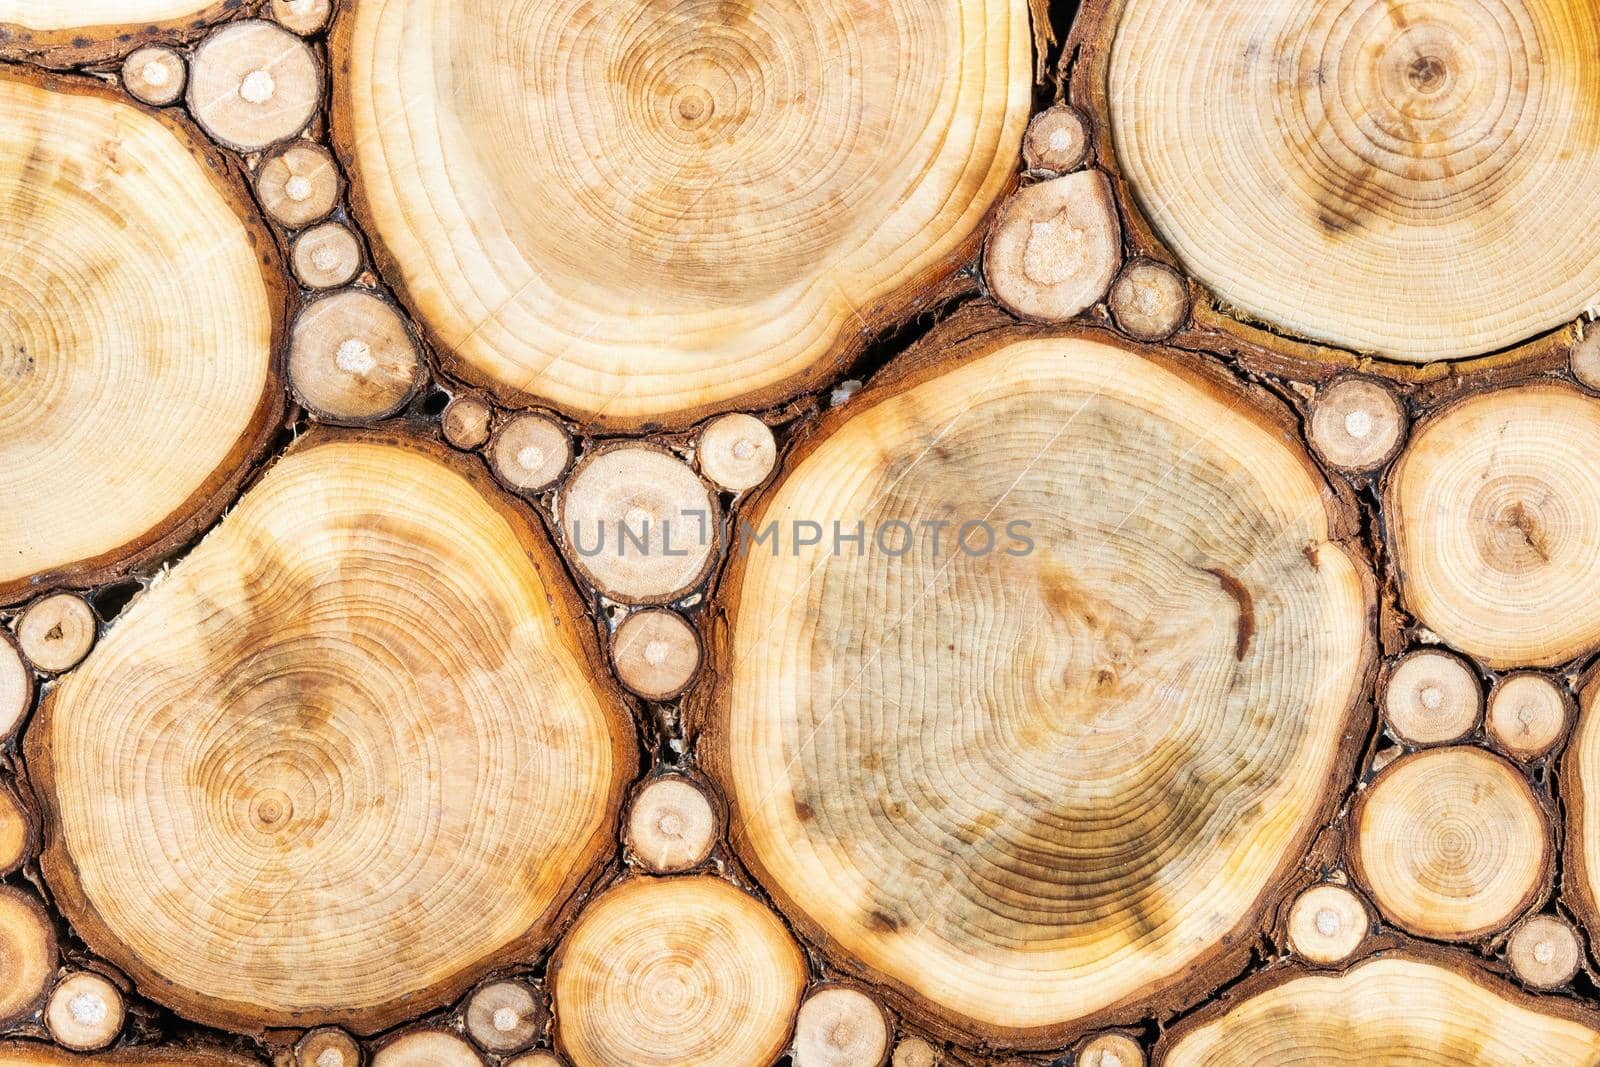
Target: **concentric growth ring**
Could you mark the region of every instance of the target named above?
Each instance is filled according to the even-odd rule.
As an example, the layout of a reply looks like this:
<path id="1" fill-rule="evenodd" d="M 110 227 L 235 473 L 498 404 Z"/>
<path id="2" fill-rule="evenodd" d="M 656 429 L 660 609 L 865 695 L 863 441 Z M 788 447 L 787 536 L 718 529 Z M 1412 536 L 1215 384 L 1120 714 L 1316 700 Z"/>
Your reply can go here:
<path id="1" fill-rule="evenodd" d="M 1096 1018 L 1154 1009 L 1222 956 L 1323 815 L 1351 756 L 1353 703 L 1369 659 L 1370 580 L 1363 561 L 1346 547 L 1326 489 L 1266 413 L 1214 381 L 1097 340 L 997 331 L 940 351 L 940 362 L 853 401 L 807 441 L 796 464 L 746 519 L 789 539 L 793 520 L 819 521 L 829 533 L 821 546 L 749 550 L 727 591 L 728 630 L 713 642 L 721 686 L 704 746 L 732 804 L 734 840 L 785 910 L 822 944 L 863 964 L 919 1018 L 1000 1042 L 1047 1045 Z M 835 521 L 846 536 L 864 530 L 867 546 L 831 542 Z"/>
<path id="2" fill-rule="evenodd" d="M 1413 362 L 1490 353 L 1570 320 L 1600 297 L 1600 260 L 1585 213 L 1571 209 L 1600 195 L 1600 73 L 1591 59 L 1600 48 L 1600 4 L 1593 0 L 1357 0 L 1338 4 L 1299 0 L 1197 5 L 1181 0 L 1124 0 L 1115 18 L 1106 87 L 1116 158 L 1155 233 L 1221 298 L 1247 313 L 1316 340 Z"/>
<path id="3" fill-rule="evenodd" d="M 461 371 L 514 401 L 531 395 L 618 426 L 685 421 L 740 399 L 775 399 L 826 374 L 871 322 L 895 316 L 969 253 L 979 222 L 1012 177 L 1031 94 L 1028 6 L 1023 0 L 969 0 L 937 5 L 899 0 L 591 4 L 585 0 L 547 0 L 510 6 L 491 0 L 355 0 L 337 28 L 335 52 L 349 59 L 335 81 L 334 131 L 354 168 L 356 205 L 413 307 Z"/>

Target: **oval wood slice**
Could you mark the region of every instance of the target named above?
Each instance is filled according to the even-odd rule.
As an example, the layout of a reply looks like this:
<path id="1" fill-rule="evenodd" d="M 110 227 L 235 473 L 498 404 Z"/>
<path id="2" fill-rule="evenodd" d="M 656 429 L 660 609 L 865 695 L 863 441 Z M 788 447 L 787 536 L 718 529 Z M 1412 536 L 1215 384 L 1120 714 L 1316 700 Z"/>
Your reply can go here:
<path id="1" fill-rule="evenodd" d="M 188 1018 L 241 1030 L 335 1024 L 369 1034 L 452 999 L 488 969 L 548 944 L 574 891 L 615 848 L 617 817 L 636 759 L 633 730 L 553 550 L 531 518 L 510 505 L 479 465 L 439 444 L 395 436 L 317 431 L 302 439 L 191 554 L 126 610 L 87 661 L 51 694 L 25 736 L 28 767 L 46 815 L 45 873 L 62 910 L 92 948 L 133 977 L 143 992 Z"/>
<path id="2" fill-rule="evenodd" d="M 0 347 L 0 537 L 0 604 L 67 578 L 84 583 L 111 575 L 133 560 L 191 533 L 218 513 L 253 455 L 264 446 L 283 401 L 273 354 L 282 336 L 286 294 L 279 253 L 232 166 L 175 117 L 144 110 L 100 83 L 33 76 L 0 68 L 0 311 L 6 324 Z"/>
<path id="3" fill-rule="evenodd" d="M 1600 1018 L 1576 1008 L 1570 1001 L 1531 997 L 1488 975 L 1461 956 L 1430 953 L 1425 957 L 1385 956 L 1361 962 L 1341 975 L 1314 974 L 1282 967 L 1241 988 L 1240 994 L 1177 1025 L 1163 1042 L 1162 1067 L 1233 1067 L 1246 1063 L 1316 1064 L 1320 1067 L 1355 1067 L 1378 1063 L 1476 1067 L 1593 1063 L 1600 1054 Z"/>
<path id="4" fill-rule="evenodd" d="M 1214 980 L 1347 781 L 1365 713 L 1354 708 L 1372 661 L 1369 565 L 1346 538 L 1348 516 L 1283 428 L 1287 418 L 1210 375 L 1100 333 L 994 329 L 961 338 L 959 322 L 930 338 L 893 379 L 827 416 L 745 518 L 757 527 L 780 519 L 781 549 L 736 555 L 706 676 L 717 679 L 702 745 L 730 803 L 735 844 L 782 908 L 832 959 L 863 967 L 913 1019 L 972 1040 L 1051 1047 L 1102 1018 L 1139 1016 Z M 866 525 L 871 551 L 791 546 L 785 525 L 795 518 Z M 945 521 L 939 547 L 924 525 L 909 552 L 893 531 L 880 549 L 874 529 Z M 980 554 L 985 538 L 961 527 L 976 520 L 997 528 L 994 550 Z"/>
<path id="5" fill-rule="evenodd" d="M 858 350 L 875 327 L 899 319 L 971 256 L 984 215 L 1014 180 L 1029 109 L 1032 60 L 1027 0 L 839 0 L 676 6 L 633 0 L 602 12 L 587 0 L 542 0 L 508 7 L 497 0 L 354 1 L 333 28 L 332 49 L 348 66 L 334 85 L 333 132 L 352 170 L 353 204 L 388 274 L 458 371 L 514 405 L 538 398 L 586 421 L 617 428 L 688 424 L 717 408 L 761 408 L 820 382 Z"/>
<path id="6" fill-rule="evenodd" d="M 1416 364 L 1504 350 L 1575 318 L 1600 294 L 1600 248 L 1590 237 L 1592 214 L 1575 208 L 1600 196 L 1600 65 L 1600 0 L 1475 0 L 1446 4 L 1360 0 L 1336 5 L 1313 0 L 1265 0 L 1225 11 L 1186 0 L 1126 0 L 1106 4 L 1102 38 L 1110 42 L 1104 87 L 1111 140 L 1124 177 L 1155 234 L 1226 305 L 1309 339 Z"/>

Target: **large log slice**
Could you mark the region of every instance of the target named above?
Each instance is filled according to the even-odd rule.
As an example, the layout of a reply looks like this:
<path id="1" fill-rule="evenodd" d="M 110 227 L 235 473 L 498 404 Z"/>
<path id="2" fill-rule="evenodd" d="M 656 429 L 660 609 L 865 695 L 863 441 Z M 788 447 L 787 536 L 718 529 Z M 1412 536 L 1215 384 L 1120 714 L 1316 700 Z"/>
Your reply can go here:
<path id="1" fill-rule="evenodd" d="M 1562 757 L 1559 784 L 1562 806 L 1566 815 L 1563 845 L 1563 890 L 1568 903 L 1585 928 L 1592 943 L 1600 936 L 1600 712 L 1596 709 L 1600 700 L 1600 677 L 1591 672 L 1586 679 L 1579 697 L 1580 709 L 1577 725 Z"/>
<path id="2" fill-rule="evenodd" d="M 15 600 L 42 581 L 95 579 L 216 517 L 249 456 L 264 446 L 283 400 L 273 357 L 285 314 L 285 288 L 278 252 L 230 166 L 178 119 L 142 110 L 97 82 L 27 75 L 9 67 L 0 71 L 0 437 L 0 602 Z"/>
<path id="3" fill-rule="evenodd" d="M 963 1039 L 1048 1047 L 1100 1020 L 1135 1017 L 1193 995 L 1237 962 L 1249 929 L 1344 785 L 1368 715 L 1357 699 L 1371 666 L 1372 582 L 1366 561 L 1349 540 L 1351 516 L 1292 440 L 1284 414 L 1211 373 L 1100 334 L 993 329 L 959 341 L 960 317 L 890 380 L 827 417 L 790 458 L 787 476 L 745 515 L 755 535 L 778 520 L 781 548 L 751 544 L 723 589 L 726 623 L 713 627 L 706 751 L 730 802 L 735 845 L 795 924 L 845 966 L 863 966 L 914 1017 Z M 832 548 L 833 521 L 901 550 L 906 537 L 893 523 L 949 522 L 937 551 L 926 528 L 907 554 Z M 960 522 L 987 519 L 998 532 L 994 552 L 973 556 L 955 547 Z M 820 547 L 792 549 L 789 524 L 798 519 L 831 529 Z M 1031 552 L 1008 535 L 1008 524 L 1026 521 Z"/>
<path id="4" fill-rule="evenodd" d="M 1536 1067 L 1600 1063 L 1600 1018 L 1564 999 L 1533 997 L 1484 973 L 1470 958 L 1422 951 L 1367 960 L 1336 976 L 1282 968 L 1253 978 L 1235 994 L 1176 1026 L 1162 1044 L 1161 1067 L 1234 1067 L 1241 1064 L 1299 1064 L 1340 1067 L 1376 1064 L 1403 1064 L 1416 1067 Z"/>
<path id="5" fill-rule="evenodd" d="M 49 66 L 64 67 L 120 57 L 153 40 L 177 41 L 194 38 L 212 23 L 237 14 L 248 5 L 242 0 L 0 0 L 0 58 L 24 58 Z"/>
<path id="6" fill-rule="evenodd" d="M 1032 61 L 1027 0 L 780 0 L 774 3 L 596 4 L 589 0 L 352 0 L 334 27 L 334 135 L 353 173 L 352 200 L 383 266 L 456 371 L 513 403 L 536 397 L 615 427 L 686 423 L 717 407 L 762 405 L 819 382 L 862 346 L 866 333 L 909 313 L 974 252 L 982 218 L 1013 180 L 1031 98 Z"/>
<path id="7" fill-rule="evenodd" d="M 62 910 L 88 944 L 131 975 L 145 993 L 191 1019 L 243 1030 L 333 1023 L 372 1033 L 458 996 L 482 971 L 545 945 L 575 893 L 614 850 L 619 806 L 636 761 L 636 738 L 553 550 L 539 529 L 498 491 L 483 468 L 441 446 L 395 437 L 318 432 L 295 446 L 185 560 L 132 604 L 87 661 L 50 694 L 25 739 L 26 762 L 46 818 L 43 870 Z"/>
<path id="8" fill-rule="evenodd" d="M 1590 237 L 1592 214 L 1572 208 L 1600 194 L 1600 0 L 1352 0 L 1346 4 L 1312 0 L 1104 0 L 1093 5 L 1090 49 L 1109 52 L 1100 85 L 1117 163 L 1155 236 L 1230 308 L 1313 340 L 1414 363 L 1495 352 L 1574 319 L 1600 292 L 1600 248 Z"/>
<path id="9" fill-rule="evenodd" d="M 130 1048 L 90 1055 L 72 1053 L 47 1044 L 20 1040 L 0 1043 L 0 1067 L 260 1067 L 260 1060 L 233 1053 L 199 1048 L 173 1048 L 151 1047 Z"/>

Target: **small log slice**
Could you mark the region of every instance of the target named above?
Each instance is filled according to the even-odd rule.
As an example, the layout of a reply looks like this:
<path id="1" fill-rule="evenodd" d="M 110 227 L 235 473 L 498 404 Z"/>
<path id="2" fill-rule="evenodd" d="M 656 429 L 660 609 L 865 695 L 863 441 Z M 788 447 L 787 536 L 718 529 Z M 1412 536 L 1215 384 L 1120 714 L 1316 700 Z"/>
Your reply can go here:
<path id="1" fill-rule="evenodd" d="M 372 1067 L 483 1067 L 484 1061 L 468 1042 L 448 1030 L 420 1029 L 406 1032 L 384 1044 L 372 1057 Z"/>
<path id="2" fill-rule="evenodd" d="M 362 259 L 359 241 L 349 228 L 340 223 L 328 221 L 306 230 L 295 238 L 291 251 L 291 264 L 298 280 L 309 289 L 328 289 L 347 284 L 355 278 L 361 269 Z"/>
<path id="3" fill-rule="evenodd" d="M 1553 989 L 1567 984 L 1576 974 L 1583 961 L 1583 949 L 1576 931 L 1565 920 L 1553 915 L 1536 915 L 1525 920 L 1513 930 L 1506 944 L 1506 958 L 1516 976 L 1525 984 L 1538 989 Z"/>
<path id="4" fill-rule="evenodd" d="M 191 56 L 187 95 L 188 107 L 201 127 L 222 145 L 244 152 L 258 151 L 297 135 L 310 120 L 322 98 L 322 78 L 319 63 L 306 43 L 273 23 L 260 20 L 247 20 L 230 24 L 210 34 Z"/>
<path id="5" fill-rule="evenodd" d="M 801 1005 L 796 1020 L 792 1056 L 795 1067 L 879 1067 L 886 1062 L 890 1051 L 891 1028 L 882 1008 L 875 1000 L 858 989 L 844 986 L 826 986 L 811 993 Z"/>
<path id="6" fill-rule="evenodd" d="M 346 289 L 327 295 L 306 306 L 294 323 L 287 366 L 289 382 L 302 404 L 323 419 L 342 424 L 368 423 L 392 416 L 407 404 L 422 386 L 427 371 L 420 352 L 405 322 L 395 307 L 374 293 L 361 289 Z"/>
<path id="7" fill-rule="evenodd" d="M 1076 169 L 1086 161 L 1091 149 L 1088 121 L 1082 113 L 1070 105 L 1057 104 L 1038 113 L 1030 121 L 1025 134 L 1023 145 L 1024 162 L 1029 170 L 1055 175 L 1065 174 Z"/>
<path id="8" fill-rule="evenodd" d="M 574 452 L 570 435 L 557 421 L 541 415 L 524 413 L 510 417 L 496 429 L 486 452 L 491 468 L 504 484 L 518 492 L 536 492 L 549 488 L 564 474 L 572 461 Z"/>
<path id="9" fill-rule="evenodd" d="M 0 627 L 0 744 L 4 744 L 15 730 L 32 704 L 34 688 L 32 673 L 24 661 L 13 636 Z"/>
<path id="10" fill-rule="evenodd" d="M 267 155 L 257 168 L 256 189 L 263 208 L 269 217 L 285 227 L 299 228 L 324 218 L 334 210 L 341 192 L 341 181 L 337 167 L 326 147 L 307 141 L 296 141 Z"/>
<path id="11" fill-rule="evenodd" d="M 102 975 L 89 971 L 76 971 L 61 979 L 52 991 L 44 1015 L 45 1025 L 52 1038 L 60 1045 L 76 1051 L 91 1051 L 109 1046 L 122 1030 L 126 1012 L 124 999 L 120 990 Z"/>
<path id="12" fill-rule="evenodd" d="M 270 0 L 270 11 L 272 18 L 280 25 L 294 33 L 304 36 L 309 36 L 318 33 L 327 25 L 333 10 L 333 0 Z"/>
<path id="13" fill-rule="evenodd" d="M 164 106 L 175 102 L 182 96 L 186 83 L 187 69 L 183 56 L 173 49 L 161 46 L 148 46 L 132 52 L 123 63 L 121 74 L 123 87 L 139 101 L 155 106 Z"/>
<path id="14" fill-rule="evenodd" d="M 54 924 L 44 908 L 34 896 L 12 886 L 0 885 L 0 1027 L 9 1026 L 33 1012 L 44 998 L 57 966 L 57 944 Z"/>
<path id="15" fill-rule="evenodd" d="M 635 796 L 626 826 L 626 844 L 631 853 L 650 870 L 662 873 L 685 870 L 701 863 L 710 853 L 718 835 L 719 821 L 715 809 L 701 788 L 681 776 L 669 775 L 650 780 Z"/>
<path id="16" fill-rule="evenodd" d="M 576 1067 L 671 1067 L 691 1063 L 703 1067 L 745 1067 L 773 1062 L 785 1046 L 806 979 L 804 959 L 782 923 L 756 900 L 726 882 L 708 875 L 664 879 L 642 878 L 620 884 L 589 903 L 560 946 L 551 966 L 559 1048 Z"/>
<path id="17" fill-rule="evenodd" d="M 648 700 L 665 701 L 677 697 L 692 681 L 701 663 L 702 650 L 698 634 L 681 615 L 668 609 L 647 609 L 630 613 L 617 628 L 611 643 L 612 663 L 620 681 L 631 691 Z"/>
<path id="18" fill-rule="evenodd" d="M 1390 729 L 1399 740 L 1416 745 L 1438 744 L 1459 740 L 1474 731 L 1482 712 L 1484 699 L 1480 685 L 1471 667 L 1458 657 L 1443 651 L 1423 649 L 1403 657 L 1389 671 L 1382 690 L 1383 712 Z"/>
<path id="19" fill-rule="evenodd" d="M 1360 898 L 1348 888 L 1333 884 L 1322 884 L 1310 888 L 1297 897 L 1290 910 L 1287 923 L 1287 937 L 1290 948 L 1304 959 L 1315 964 L 1330 965 L 1349 959 L 1365 940 L 1371 930 L 1371 918 Z"/>
<path id="20" fill-rule="evenodd" d="M 985 278 L 996 301 L 1019 316 L 1041 322 L 1065 322 L 1105 297 L 1122 262 L 1121 237 L 1109 181 L 1103 171 L 1089 170 L 1029 185 L 1012 196 L 1001 209 L 986 243 L 983 262 Z"/>
<path id="21" fill-rule="evenodd" d="M 361 1067 L 361 1048 L 350 1035 L 337 1027 L 321 1027 L 310 1031 L 303 1036 L 294 1049 L 295 1067 Z"/>
<path id="22" fill-rule="evenodd" d="M 0 783 L 0 877 L 17 869 L 30 855 L 35 845 L 33 829 L 29 815 L 16 794 L 11 788 Z"/>
<path id="23" fill-rule="evenodd" d="M 1394 456 L 1404 440 L 1407 421 L 1403 407 L 1392 389 L 1370 378 L 1346 377 L 1335 381 L 1318 391 L 1311 404 L 1307 437 L 1319 454 L 1334 467 L 1349 471 L 1365 471 L 1381 465 Z"/>
<path id="24" fill-rule="evenodd" d="M 477 395 L 466 393 L 453 397 L 441 415 L 441 431 L 446 441 L 454 447 L 464 451 L 471 451 L 479 448 L 489 440 L 493 409 L 487 402 Z"/>
<path id="25" fill-rule="evenodd" d="M 1140 257 L 1128 261 L 1118 275 L 1107 296 L 1107 306 L 1116 325 L 1127 335 L 1143 341 L 1157 341 L 1167 338 L 1182 327 L 1189 313 L 1190 301 L 1187 281 L 1172 268 L 1154 259 Z"/>
<path id="26" fill-rule="evenodd" d="M 1145 1059 L 1142 1047 L 1129 1035 L 1118 1033 L 1107 1033 L 1090 1038 L 1080 1049 L 1077 1063 L 1082 1067 L 1144 1067 Z"/>
<path id="27" fill-rule="evenodd" d="M 1490 693 L 1485 723 L 1488 735 L 1503 749 L 1517 760 L 1530 761 L 1546 755 L 1560 739 L 1572 717 L 1572 699 L 1561 686 L 1548 676 L 1537 672 L 1515 672 L 1499 679 Z"/>
<path id="28" fill-rule="evenodd" d="M 501 1055 L 518 1052 L 533 1044 L 545 1026 L 547 1015 L 532 988 L 520 981 L 499 980 L 484 984 L 475 990 L 468 1001 L 463 1021 L 468 1035 L 484 1051 Z"/>

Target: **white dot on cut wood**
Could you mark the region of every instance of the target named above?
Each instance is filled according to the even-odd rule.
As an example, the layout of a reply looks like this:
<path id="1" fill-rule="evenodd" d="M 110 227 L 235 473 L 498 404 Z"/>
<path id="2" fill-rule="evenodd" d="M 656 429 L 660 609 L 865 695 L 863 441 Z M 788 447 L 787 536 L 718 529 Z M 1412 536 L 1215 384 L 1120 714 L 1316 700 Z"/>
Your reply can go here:
<path id="1" fill-rule="evenodd" d="M 276 85 L 271 72 L 265 69 L 257 69 L 246 74 L 240 83 L 239 93 L 242 98 L 252 104 L 263 104 L 271 100 L 276 90 Z"/>
<path id="2" fill-rule="evenodd" d="M 356 338 L 351 338 L 342 342 L 337 349 L 336 364 L 342 370 L 355 375 L 365 375 L 370 373 L 376 368 L 376 361 L 372 355 L 370 346 L 366 342 Z"/>

